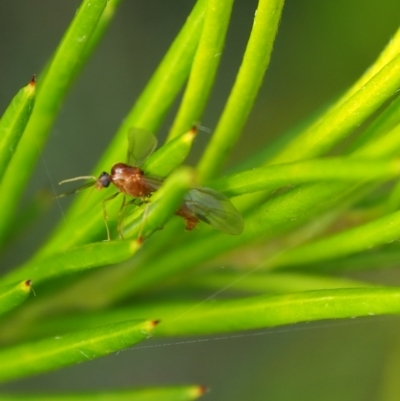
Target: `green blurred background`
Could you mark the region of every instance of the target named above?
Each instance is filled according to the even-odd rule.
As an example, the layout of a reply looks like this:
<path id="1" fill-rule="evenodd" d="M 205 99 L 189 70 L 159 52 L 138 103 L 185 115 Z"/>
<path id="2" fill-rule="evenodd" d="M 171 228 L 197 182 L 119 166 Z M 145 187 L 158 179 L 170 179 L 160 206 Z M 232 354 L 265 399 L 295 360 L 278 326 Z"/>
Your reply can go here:
<path id="1" fill-rule="evenodd" d="M 212 391 L 203 399 L 214 400 L 295 400 L 299 401 L 330 400 L 399 400 L 400 396 L 398 373 L 400 368 L 399 319 L 395 317 L 372 318 L 294 326 L 220 338 L 212 337 L 184 344 L 181 339 L 152 342 L 140 347 L 85 364 L 5 386 L 7 390 L 46 391 L 119 388 L 143 385 L 197 383 L 209 385 Z M 269 70 L 254 109 L 244 130 L 244 134 L 229 163 L 241 160 L 339 94 L 363 72 L 376 57 L 399 25 L 400 2 L 396 0 L 355 0 L 351 1 L 287 0 Z M 52 190 L 60 180 L 88 173 L 152 73 L 192 8 L 194 1 L 139 0 L 131 1 L 125 0 L 122 4 L 106 37 L 73 88 L 61 112 L 26 195 L 26 200 L 43 187 Z M 39 73 L 53 52 L 80 3 L 76 0 L 1 0 L 0 5 L 0 110 L 3 111 L 16 91 L 28 81 L 33 73 Z M 238 0 L 234 6 L 231 24 L 216 84 L 201 124 L 212 130 L 224 105 L 245 48 L 257 2 L 252 0 Z M 67 202 L 55 206 L 17 243 L 12 245 L 2 260 L 2 266 L 6 268 L 28 257 L 60 219 Z M 206 144 L 210 134 L 202 131 L 195 145 L 198 156 Z M 173 117 L 172 112 L 158 135 L 164 138 Z M 373 279 L 382 280 L 388 272 L 382 271 Z M 190 161 L 194 163 L 197 157 L 195 153 Z"/>

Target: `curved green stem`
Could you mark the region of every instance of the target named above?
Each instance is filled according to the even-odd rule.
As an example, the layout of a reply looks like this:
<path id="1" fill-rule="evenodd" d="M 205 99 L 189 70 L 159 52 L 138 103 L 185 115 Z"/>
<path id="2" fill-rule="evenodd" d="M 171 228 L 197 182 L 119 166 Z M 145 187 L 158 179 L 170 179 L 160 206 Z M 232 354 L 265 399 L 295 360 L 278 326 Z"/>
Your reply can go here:
<path id="1" fill-rule="evenodd" d="M 273 45 L 276 35 L 283 6 L 285 0 L 260 0 L 257 9 L 250 38 L 234 85 L 212 138 L 198 166 L 200 181 L 206 181 L 219 169 L 237 140 L 250 112 L 263 80 L 264 75 L 268 67 Z"/>

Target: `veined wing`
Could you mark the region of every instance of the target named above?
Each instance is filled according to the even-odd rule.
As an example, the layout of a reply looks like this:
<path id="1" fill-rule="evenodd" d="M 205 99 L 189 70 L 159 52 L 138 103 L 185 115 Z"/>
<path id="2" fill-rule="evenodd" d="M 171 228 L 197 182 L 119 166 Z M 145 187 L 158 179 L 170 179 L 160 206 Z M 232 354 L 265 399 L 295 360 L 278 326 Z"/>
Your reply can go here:
<path id="1" fill-rule="evenodd" d="M 190 211 L 200 220 L 210 225 L 216 229 L 225 233 L 233 235 L 237 235 L 241 234 L 244 228 L 244 223 L 242 217 L 227 197 L 221 193 L 213 189 L 205 187 L 197 187 L 189 190 L 184 199 L 185 204 Z"/>
<path id="2" fill-rule="evenodd" d="M 157 138 L 150 132 L 144 129 L 133 127 L 128 131 L 128 143 L 127 160 L 127 164 L 131 166 L 140 167 L 143 162 L 152 154 L 157 144 Z"/>
<path id="3" fill-rule="evenodd" d="M 164 179 L 160 177 L 149 175 L 144 175 L 142 179 L 147 184 L 145 185 L 153 191 L 151 192 L 153 192 L 159 189 L 163 183 Z"/>

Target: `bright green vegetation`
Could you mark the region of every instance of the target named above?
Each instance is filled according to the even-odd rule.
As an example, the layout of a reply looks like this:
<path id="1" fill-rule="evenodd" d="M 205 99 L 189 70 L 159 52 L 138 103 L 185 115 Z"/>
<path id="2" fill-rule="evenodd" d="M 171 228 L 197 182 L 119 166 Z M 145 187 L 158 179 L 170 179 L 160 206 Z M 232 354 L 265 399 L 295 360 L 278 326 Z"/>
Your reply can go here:
<path id="1" fill-rule="evenodd" d="M 106 203 L 112 240 L 107 243 L 101 204 L 110 192 L 94 192 L 90 198 L 77 193 L 67 214 L 68 225 L 60 224 L 34 256 L 2 277 L 0 281 L 0 342 L 0 381 L 5 382 L 83 362 L 147 341 L 151 333 L 156 337 L 192 336 L 228 333 L 313 321 L 400 313 L 400 287 L 378 287 L 366 281 L 346 278 L 346 271 L 380 268 L 380 263 L 393 264 L 400 259 L 400 247 L 396 242 L 400 237 L 400 188 L 396 181 L 400 176 L 400 100 L 394 96 L 400 87 L 400 35 L 398 31 L 373 65 L 348 91 L 322 111 L 283 136 L 283 140 L 268 144 L 255 155 L 234 168 L 234 173 L 221 175 L 221 169 L 240 136 L 247 120 L 269 64 L 283 6 L 283 0 L 260 0 L 241 66 L 213 135 L 196 168 L 181 167 L 193 144 L 192 124 L 200 121 L 215 81 L 233 4 L 232 0 L 198 0 L 189 17 L 115 135 L 92 174 L 96 174 L 117 160 L 125 161 L 127 130 L 133 126 L 156 133 L 179 93 L 183 90 L 182 101 L 166 142 L 144 164 L 143 169 L 152 175 L 168 176 L 159 190 L 144 205 L 131 205 L 123 221 L 124 239 L 119 239 L 116 223 L 120 201 Z M 0 221 L 0 245 L 4 246 L 15 236 L 16 206 L 25 188 L 66 95 L 118 11 L 119 0 L 84 0 L 44 72 L 38 76 L 38 89 L 32 83 L 20 90 L 6 110 L 0 123 L 1 185 L 0 207 L 4 212 Z M 185 232 L 182 219 L 174 215 L 189 188 L 200 185 L 209 187 L 229 196 L 244 218 L 244 232 L 239 235 L 227 235 L 201 223 L 192 233 Z M 204 387 L 189 385 L 184 387 L 156 388 L 97 394 L 48 395 L 49 399 L 148 400 L 191 400 L 203 395 Z M 218 290 L 225 288 L 226 299 L 204 302 L 204 298 L 187 296 L 191 288 L 196 295 L 203 288 Z M 152 296 L 162 288 L 181 295 L 181 300 L 158 300 Z M 32 302 L 29 279 L 41 296 Z M 357 212 L 357 224 L 350 226 L 345 220 Z M 236 270 L 215 271 L 221 263 Z M 16 395 L 0 395 L 3 400 L 18 400 Z M 342 145 L 334 157 L 329 152 L 338 145 Z M 23 399 L 47 399 L 45 394 Z M 130 300 L 133 295 L 140 295 L 132 305 Z M 340 229 L 333 225 L 341 221 Z"/>

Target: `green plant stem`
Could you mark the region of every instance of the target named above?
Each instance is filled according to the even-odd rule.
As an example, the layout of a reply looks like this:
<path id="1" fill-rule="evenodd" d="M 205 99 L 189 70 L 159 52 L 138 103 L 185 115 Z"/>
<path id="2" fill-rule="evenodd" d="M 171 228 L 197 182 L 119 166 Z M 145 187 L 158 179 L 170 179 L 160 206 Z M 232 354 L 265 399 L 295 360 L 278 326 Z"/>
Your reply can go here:
<path id="1" fill-rule="evenodd" d="M 338 106 L 334 108 L 296 138 L 281 152 L 276 157 L 272 159 L 271 163 L 280 163 L 314 157 L 322 154 L 327 151 L 334 145 L 347 136 L 389 98 L 395 94 L 400 84 L 400 55 L 398 55 L 369 80 L 366 84 L 345 101 L 339 101 Z"/>
<path id="2" fill-rule="evenodd" d="M 193 141 L 196 135 L 197 130 L 194 126 L 191 130 L 184 134 L 177 137 L 165 144 L 149 157 L 144 163 L 142 167 L 143 171 L 147 174 L 164 177 L 166 177 L 182 164 L 187 157 L 192 147 Z"/>
<path id="3" fill-rule="evenodd" d="M 17 269 L 12 270 L 9 274 L 2 278 L 2 282 L 8 283 L 24 277 L 29 277 L 34 280 L 35 284 L 41 283 L 46 280 L 63 275 L 80 272 L 87 269 L 119 263 L 126 260 L 134 255 L 140 247 L 140 243 L 135 241 L 114 241 L 94 243 L 73 248 L 66 253 L 64 252 L 51 255 L 41 260 L 31 260 Z"/>
<path id="4" fill-rule="evenodd" d="M 23 280 L 25 281 L 0 286 L 0 315 L 16 307 L 24 301 L 28 296 L 31 290 L 31 280 Z"/>
<path id="5" fill-rule="evenodd" d="M 129 293 L 140 291 L 162 280 L 197 266 L 201 263 L 255 241 L 267 241 L 278 237 L 308 222 L 311 218 L 319 215 L 324 211 L 331 209 L 336 205 L 341 203 L 354 189 L 350 189 L 344 184 L 334 186 L 339 191 L 332 194 L 332 185 L 326 183 L 322 185 L 308 186 L 299 187 L 272 199 L 255 210 L 246 220 L 244 232 L 239 236 L 227 236 L 211 231 L 208 236 L 200 236 L 196 238 L 195 245 L 190 248 L 190 253 L 186 248 L 177 247 L 165 254 L 162 259 L 153 259 L 144 266 L 137 267 L 133 276 L 125 279 L 118 289 L 119 294 L 114 293 L 115 298 L 122 298 Z M 319 192 L 314 191 L 317 187 Z"/>
<path id="6" fill-rule="evenodd" d="M 99 20 L 82 53 L 80 59 L 81 64 L 85 64 L 91 56 L 100 42 L 101 42 L 111 23 L 122 0 L 108 0 L 106 7 L 101 15 Z"/>
<path id="7" fill-rule="evenodd" d="M 205 335 L 225 333 L 236 333 L 242 330 L 262 329 L 303 322 L 308 322 L 329 319 L 342 319 L 369 316 L 395 314 L 400 314 L 400 288 L 391 288 L 378 287 L 374 288 L 354 288 L 307 291 L 291 294 L 270 296 L 266 295 L 228 299 L 214 299 L 210 302 L 191 300 L 163 302 L 142 303 L 134 306 L 106 311 L 93 312 L 49 319 L 41 325 L 37 324 L 32 330 L 38 330 L 37 334 L 52 332 L 56 329 L 67 332 L 83 327 L 97 327 L 100 322 L 110 324 L 129 318 L 146 316 L 150 318 L 160 318 L 161 322 L 154 331 L 154 335 L 158 337 Z"/>
<path id="8" fill-rule="evenodd" d="M 233 0 L 208 0 L 203 30 L 200 39 L 199 45 L 196 53 L 186 89 L 178 112 L 169 134 L 168 138 L 171 139 L 184 133 L 195 123 L 199 121 L 210 94 L 222 53 L 226 33 L 230 18 Z"/>
<path id="9" fill-rule="evenodd" d="M 33 77 L 28 85 L 21 89 L 13 99 L 3 115 L 0 122 L 0 153 L 2 156 L 0 159 L 0 183 L 2 180 L 3 176 L 10 161 L 15 152 L 20 139 L 28 122 L 34 105 L 35 97 L 35 75 Z"/>
<path id="10" fill-rule="evenodd" d="M 335 235 L 307 244 L 291 249 L 277 257 L 273 263 L 274 268 L 285 265 L 297 266 L 318 261 L 330 260 L 370 249 L 376 246 L 392 242 L 400 238 L 400 212 L 395 212 L 354 228 L 346 230 Z"/>
<path id="11" fill-rule="evenodd" d="M 394 127 L 400 123 L 400 97 L 397 97 L 392 101 L 390 105 L 383 110 L 373 121 L 366 129 L 354 142 L 349 149 L 349 153 L 357 154 L 358 150 L 363 148 L 369 144 L 373 144 L 377 140 L 379 141 L 381 136 Z"/>
<path id="12" fill-rule="evenodd" d="M 360 288 L 358 289 L 344 289 L 313 291 L 307 291 L 294 294 L 278 296 L 264 296 L 229 300 L 199 305 L 192 304 L 193 310 L 188 309 L 192 305 L 188 304 L 181 308 L 180 312 L 174 311 L 169 321 L 164 320 L 164 325 L 155 330 L 155 336 L 197 335 L 212 334 L 278 326 L 295 323 L 316 321 L 326 319 L 339 319 L 400 313 L 400 290 L 396 288 Z"/>
<path id="13" fill-rule="evenodd" d="M 212 138 L 203 155 L 198 166 L 199 179 L 204 182 L 211 178 L 215 172 L 219 169 L 236 142 L 249 114 L 259 90 L 265 73 L 268 67 L 273 45 L 276 35 L 283 6 L 285 0 L 260 0 L 257 9 L 250 38 L 235 82 L 225 107 Z"/>
<path id="14" fill-rule="evenodd" d="M 157 322 L 153 321 L 134 321 L 130 320 L 105 326 L 45 339 L 37 342 L 24 344 L 0 350 L 0 357 L 2 362 L 0 366 L 0 382 L 5 382 L 10 380 L 56 369 L 65 366 L 91 360 L 125 348 L 146 339 L 148 335 L 154 328 Z"/>
<path id="15" fill-rule="evenodd" d="M 203 386 L 172 386 L 170 387 L 155 387 L 132 389 L 127 389 L 116 391 L 105 391 L 72 393 L 36 394 L 8 394 L 0 393 L 1 401 L 90 401 L 177 401 L 190 401 L 195 400 L 204 394 L 207 389 Z"/>
<path id="16" fill-rule="evenodd" d="M 330 180 L 337 181 L 367 181 L 382 180 L 394 178 L 400 174 L 400 163 L 398 160 L 390 161 L 375 161 L 341 157 L 342 158 L 332 158 L 309 160 L 291 163 L 287 163 L 257 168 L 215 180 L 209 184 L 229 196 L 236 196 L 253 192 L 277 189 L 286 186 L 302 184 L 317 181 L 325 182 Z"/>
<path id="17" fill-rule="evenodd" d="M 153 132 L 158 128 L 185 81 L 189 73 L 192 62 L 199 40 L 203 24 L 207 0 L 198 0 L 189 17 L 155 72 L 146 87 L 121 125 L 111 143 L 93 171 L 95 175 L 111 167 L 116 160 L 124 161 L 127 148 L 127 133 L 130 127 L 136 127 L 146 129 Z M 38 257 L 63 249 L 67 249 L 73 245 L 87 241 L 103 232 L 102 222 L 95 210 L 101 205 L 102 196 L 93 196 L 89 199 L 83 194 L 77 196 L 67 213 L 66 218 L 71 221 L 68 227 L 60 225 L 44 247 L 40 251 Z M 85 216 L 83 225 L 81 216 Z M 75 226 L 79 226 L 79 234 L 77 231 Z"/>
<path id="18" fill-rule="evenodd" d="M 356 148 L 350 156 L 355 159 L 382 159 L 394 157 L 398 152 L 400 148 L 400 124 L 398 124 L 389 130 L 386 129 L 377 136 L 375 140 L 371 137 L 371 141 L 367 141 L 361 146 Z M 260 193 L 250 194 L 239 199 L 237 204 L 240 210 L 247 210 L 251 209 L 265 199 L 265 193 L 261 192 Z M 337 192 L 335 187 L 337 183 L 332 183 L 331 188 L 332 197 Z M 339 184 L 338 191 L 343 191 L 343 185 Z M 327 183 L 321 183 L 324 188 Z M 319 192 L 316 186 L 315 193 Z M 325 193 L 325 188 L 321 191 Z M 392 124 L 387 125 L 391 126 Z"/>
<path id="19" fill-rule="evenodd" d="M 192 401 L 203 395 L 206 390 L 205 386 L 197 386 L 194 385 L 190 386 L 158 387 L 141 388 L 135 389 L 127 389 L 116 391 L 105 391 L 87 392 L 73 393 L 39 394 L 30 393 L 21 395 L 17 394 L 7 394 L 1 393 L 1 400 L 4 401 Z"/>
<path id="20" fill-rule="evenodd" d="M 342 101 L 345 101 L 358 91 L 376 74 L 395 58 L 399 54 L 400 50 L 400 27 L 390 40 L 386 47 L 384 49 L 370 68 L 368 68 L 360 78 L 347 90 L 345 94 L 342 98 Z"/>
<path id="21" fill-rule="evenodd" d="M 202 30 L 208 0 L 198 0 L 196 4 L 181 30 L 170 47 L 138 99 L 124 120 L 106 151 L 93 171 L 97 174 L 107 166 L 111 166 L 117 160 L 124 160 L 127 147 L 127 133 L 130 127 L 136 127 L 145 129 L 151 132 L 156 132 L 179 92 L 188 76 L 198 44 Z M 188 129 L 180 133 L 185 133 Z"/>
<path id="22" fill-rule="evenodd" d="M 255 293 L 285 294 L 304 291 L 329 289 L 367 287 L 371 285 L 361 281 L 337 277 L 322 275 L 312 275 L 307 273 L 279 272 L 267 273 L 258 271 L 254 272 L 250 270 L 249 272 L 226 272 L 222 273 L 214 272 L 196 277 L 188 281 L 196 287 L 211 289 L 217 291 L 223 288 L 234 291 L 241 291 Z"/>
<path id="23" fill-rule="evenodd" d="M 35 107 L 16 152 L 10 164 L 1 186 L 2 196 L 0 200 L 0 207 L 7 212 L 0 221 L 0 244 L 4 243 L 7 232 L 12 224 L 18 205 L 18 201 L 29 179 L 51 127 L 55 119 L 61 104 L 77 72 L 81 68 L 80 57 L 106 6 L 108 0 L 84 0 L 68 30 L 58 48 L 43 80 L 40 84 L 40 89 L 36 98 Z"/>
<path id="24" fill-rule="evenodd" d="M 364 190 L 355 191 L 355 187 L 349 187 L 345 184 L 338 184 L 334 186 L 336 192 L 332 192 L 332 184 L 325 183 L 324 185 L 310 185 L 294 189 L 276 198 L 272 198 L 264 205 L 258 208 L 247 218 L 244 232 L 239 236 L 227 236 L 210 229 L 207 236 L 202 230 L 208 230 L 203 224 L 198 233 L 191 233 L 191 237 L 184 239 L 177 240 L 177 242 L 184 241 L 185 246 L 157 248 L 158 240 L 155 245 L 156 251 L 150 254 L 149 258 L 134 260 L 129 264 L 117 267 L 112 270 L 99 272 L 95 277 L 90 277 L 80 285 L 73 286 L 61 294 L 57 294 L 51 305 L 62 303 L 74 305 L 77 294 L 81 293 L 84 287 L 86 292 L 91 294 L 90 298 L 84 300 L 87 308 L 97 308 L 114 303 L 130 294 L 142 291 L 149 287 L 155 286 L 160 282 L 197 266 L 216 257 L 255 241 L 268 241 L 278 237 L 306 223 L 326 210 L 334 211 L 340 204 L 339 211 L 343 208 L 343 202 L 347 205 L 349 194 L 358 199 L 365 194 Z M 95 295 L 101 287 L 102 299 Z M 169 244 L 172 236 L 168 236 Z M 160 253 L 163 257 L 159 258 Z"/>

